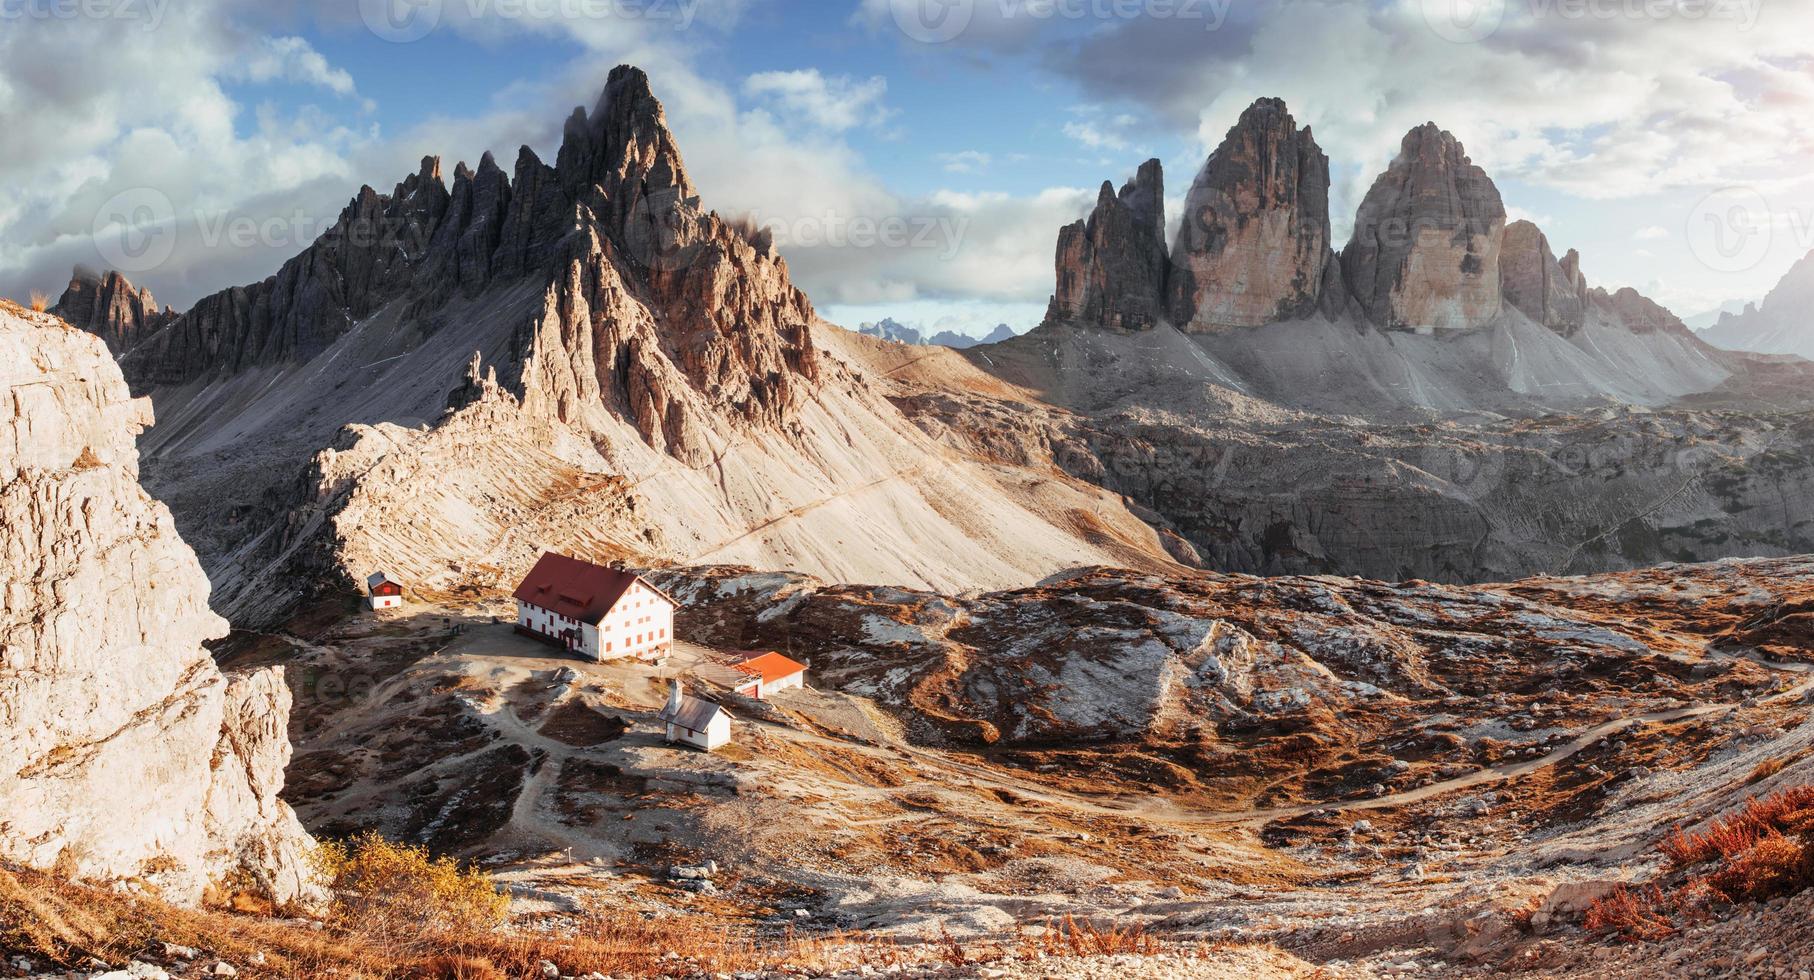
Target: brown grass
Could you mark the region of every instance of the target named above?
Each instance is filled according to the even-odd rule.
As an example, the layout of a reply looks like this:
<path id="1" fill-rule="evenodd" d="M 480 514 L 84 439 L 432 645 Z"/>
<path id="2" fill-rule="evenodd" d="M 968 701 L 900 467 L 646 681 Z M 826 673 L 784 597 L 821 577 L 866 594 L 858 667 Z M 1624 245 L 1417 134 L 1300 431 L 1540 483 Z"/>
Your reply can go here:
<path id="1" fill-rule="evenodd" d="M 1780 773 L 1787 766 L 1789 759 L 1781 757 L 1766 760 L 1757 765 L 1747 779 L 1747 784 L 1754 784 L 1763 781 Z"/>
<path id="2" fill-rule="evenodd" d="M 1150 955 L 1161 950 L 1158 940 L 1138 925 L 1125 928 L 1101 927 L 1088 920 L 1078 920 L 1069 915 L 1055 922 L 1049 921 L 1045 930 L 1037 936 L 1023 936 L 1021 940 L 1021 958 L 1107 956 L 1127 954 Z"/>
<path id="3" fill-rule="evenodd" d="M 1814 827 L 1814 786 L 1796 786 L 1762 798 L 1752 798 L 1738 811 L 1718 820 L 1704 833 L 1690 834 L 1679 828 L 1659 846 L 1675 867 L 1682 868 L 1721 858 L 1729 859 L 1745 853 L 1765 838 L 1774 834 Z"/>
<path id="4" fill-rule="evenodd" d="M 49 297 L 45 294 L 39 291 L 33 290 L 30 294 L 30 309 L 34 312 L 42 313 L 48 310 L 50 303 Z"/>
<path id="5" fill-rule="evenodd" d="M 1801 786 L 1747 801 L 1742 808 L 1714 822 L 1705 832 L 1693 834 L 1679 828 L 1658 845 L 1674 869 L 1685 875 L 1672 893 L 1655 884 L 1636 890 L 1622 887 L 1591 905 L 1585 921 L 1590 930 L 1612 933 L 1628 941 L 1654 941 L 1678 934 L 1680 924 L 1706 920 L 1720 903 L 1760 902 L 1800 892 L 1814 884 L 1814 787 Z M 1685 871 L 1711 863 L 1713 867 L 1690 875 Z"/>
<path id="6" fill-rule="evenodd" d="M 1654 941 L 1669 938 L 1679 931 L 1668 918 L 1668 912 L 1674 905 L 1659 886 L 1653 885 L 1636 890 L 1622 886 L 1606 896 L 1593 902 L 1586 913 L 1585 925 L 1591 931 L 1612 933 L 1629 942 Z"/>

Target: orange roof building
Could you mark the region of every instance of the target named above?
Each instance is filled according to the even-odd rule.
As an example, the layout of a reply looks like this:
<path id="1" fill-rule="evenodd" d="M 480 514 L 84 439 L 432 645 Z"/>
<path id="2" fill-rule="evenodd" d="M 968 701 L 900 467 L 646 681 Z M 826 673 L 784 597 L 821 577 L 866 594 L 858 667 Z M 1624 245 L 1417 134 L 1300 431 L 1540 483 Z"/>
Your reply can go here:
<path id="1" fill-rule="evenodd" d="M 744 660 L 732 665 L 734 669 L 746 675 L 749 679 L 735 688 L 734 692 L 760 700 L 765 700 L 773 693 L 791 688 L 804 688 L 804 675 L 808 667 L 776 652 L 747 653 Z"/>

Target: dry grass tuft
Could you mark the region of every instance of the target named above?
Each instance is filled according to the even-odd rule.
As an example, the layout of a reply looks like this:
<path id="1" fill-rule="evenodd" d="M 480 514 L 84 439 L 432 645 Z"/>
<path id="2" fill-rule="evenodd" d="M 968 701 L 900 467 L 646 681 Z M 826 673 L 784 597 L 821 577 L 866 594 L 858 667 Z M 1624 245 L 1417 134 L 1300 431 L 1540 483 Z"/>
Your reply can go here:
<path id="1" fill-rule="evenodd" d="M 1766 760 L 1757 765 L 1747 779 L 1747 785 L 1761 782 L 1780 773 L 1787 766 L 1789 759 L 1781 757 Z"/>
<path id="2" fill-rule="evenodd" d="M 1763 798 L 1751 798 L 1740 810 L 1717 821 L 1703 834 L 1689 834 L 1679 828 L 1661 844 L 1661 849 L 1675 867 L 1686 867 L 1720 858 L 1730 859 L 1746 852 L 1770 835 L 1814 827 L 1814 786 L 1796 786 Z"/>
<path id="3" fill-rule="evenodd" d="M 1654 884 L 1639 890 L 1621 888 L 1592 905 L 1587 915 L 1588 929 L 1612 933 L 1630 941 L 1654 941 L 1678 934 L 1678 922 L 1704 921 L 1721 903 L 1762 902 L 1799 892 L 1814 885 L 1814 787 L 1798 786 L 1765 797 L 1749 799 L 1741 809 L 1714 822 L 1706 831 L 1693 835 L 1679 828 L 1658 846 L 1678 872 L 1712 862 L 1712 869 L 1686 876 L 1672 893 Z"/>
<path id="4" fill-rule="evenodd" d="M 1622 886 L 1606 896 L 1593 902 L 1586 914 L 1585 925 L 1591 931 L 1612 933 L 1630 942 L 1655 941 L 1670 938 L 1679 932 L 1667 915 L 1674 905 L 1658 886 L 1652 885 L 1635 891 Z"/>
<path id="5" fill-rule="evenodd" d="M 1126 954 L 1149 955 L 1159 952 L 1161 944 L 1140 925 L 1123 928 L 1099 926 L 1088 920 L 1078 920 L 1068 915 L 1056 922 L 1049 921 L 1044 931 L 1037 936 L 1022 936 L 1020 958 L 1109 956 Z"/>

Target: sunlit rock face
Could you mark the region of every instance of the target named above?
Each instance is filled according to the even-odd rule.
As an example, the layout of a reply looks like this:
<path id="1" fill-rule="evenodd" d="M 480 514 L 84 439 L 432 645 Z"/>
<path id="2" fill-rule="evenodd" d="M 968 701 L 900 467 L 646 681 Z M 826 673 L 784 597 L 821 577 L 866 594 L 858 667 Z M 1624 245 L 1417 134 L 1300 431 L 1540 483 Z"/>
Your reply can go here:
<path id="1" fill-rule="evenodd" d="M 1060 230 L 1056 258 L 1057 286 L 1048 311 L 1048 320 L 1083 323 L 1131 331 L 1151 328 L 1161 320 L 1166 267 L 1162 166 L 1157 159 L 1147 161 L 1117 194 L 1109 182 L 1102 184 L 1097 204 L 1087 220 L 1074 223 Z"/>
<path id="2" fill-rule="evenodd" d="M 1500 251 L 1507 216 L 1500 195 L 1490 178 L 1466 156 L 1463 146 L 1450 134 L 1430 122 L 1411 131 L 1402 142 L 1400 154 L 1369 190 L 1358 212 L 1354 234 L 1341 256 L 1344 277 L 1366 318 L 1376 326 L 1423 332 L 1474 328 L 1489 322 L 1502 308 Z"/>
<path id="3" fill-rule="evenodd" d="M 208 580 L 163 507 L 140 489 L 135 435 L 150 423 L 149 400 L 130 398 L 122 374 L 100 340 L 44 317 L 27 320 L 0 310 L 0 348 L 17 354 L 0 363 L 0 379 L 12 394 L 0 410 L 0 556 L 5 565 L 4 611 L 0 621 L 0 858 L 93 880 L 143 878 L 172 900 L 195 901 L 210 882 L 238 872 L 250 873 L 279 901 L 306 892 L 304 855 L 310 841 L 279 794 L 290 752 L 286 729 L 291 700 L 280 669 L 224 676 L 202 644 L 227 633 L 227 623 L 208 610 Z"/>
<path id="4" fill-rule="evenodd" d="M 1282 320 L 1303 318 L 1317 311 L 1327 285 L 1339 300 L 1342 291 L 1327 274 L 1332 261 L 1328 202 L 1329 164 L 1308 127 L 1299 129 L 1282 101 L 1265 97 L 1246 110 L 1194 180 L 1185 202 L 1185 212 L 1173 251 L 1168 297 L 1172 321 L 1189 332 L 1260 326 Z"/>

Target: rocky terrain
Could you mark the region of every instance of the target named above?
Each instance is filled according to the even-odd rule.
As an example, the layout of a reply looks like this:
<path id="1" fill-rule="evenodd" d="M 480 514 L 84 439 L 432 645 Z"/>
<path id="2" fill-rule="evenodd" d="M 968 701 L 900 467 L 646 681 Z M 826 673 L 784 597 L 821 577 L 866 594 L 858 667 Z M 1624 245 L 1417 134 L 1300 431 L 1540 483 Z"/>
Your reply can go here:
<path id="1" fill-rule="evenodd" d="M 598 898 L 652 915 L 694 915 L 770 935 L 852 935 L 904 943 L 929 977 L 1014 975 L 1016 951 L 1064 916 L 1142 934 L 1147 957 L 1188 977 L 1205 949 L 1272 943 L 1287 962 L 1358 977 L 1410 972 L 1588 976 L 1715 963 L 1728 953 L 1695 939 L 1625 946 L 1584 925 L 1587 906 L 1617 886 L 1665 874 L 1656 842 L 1809 777 L 1810 563 L 1796 559 L 1669 567 L 1612 576 L 1464 588 L 1331 577 L 1163 576 L 1096 567 L 1023 590 L 959 595 L 856 586 L 734 567 L 665 569 L 655 579 L 683 603 L 676 658 L 659 667 L 564 660 L 492 620 L 508 606 L 488 595 L 367 618 L 322 605 L 275 634 L 243 637 L 224 653 L 231 664 L 283 663 L 297 695 L 289 798 L 317 832 L 337 836 L 365 826 L 481 860 L 514 890 L 520 914 L 556 927 Z M 671 676 L 727 702 L 737 721 L 735 743 L 711 756 L 662 744 L 655 716 Z M 757 703 L 729 694 L 731 650 L 776 647 L 811 665 L 809 688 Z M 1795 918 L 1801 905 L 1715 908 L 1702 928 L 1729 932 Z M 938 963 L 938 935 L 954 936 L 1007 961 L 961 971 Z M 1787 945 L 1750 960 L 1767 968 L 1802 962 Z M 1095 975 L 1082 963 L 1050 965 L 1051 975 Z"/>
<path id="2" fill-rule="evenodd" d="M 249 626 L 277 621 L 320 589 L 347 589 L 381 563 L 437 595 L 498 586 L 549 546 L 640 561 L 740 562 L 856 582 L 953 589 L 1018 586 L 1084 563 L 1475 581 L 1806 550 L 1809 468 L 1805 426 L 1773 412 L 1807 405 L 1803 367 L 1714 349 L 1641 294 L 1592 288 L 1576 252 L 1559 259 L 1538 227 L 1506 221 L 1496 187 L 1445 131 L 1419 126 L 1368 196 L 1355 237 L 1338 257 L 1330 240 L 1328 158 L 1278 99 L 1255 102 L 1204 164 L 1169 242 L 1160 164 L 1150 160 L 1118 191 L 1106 183 L 1091 216 L 1060 231 L 1048 322 L 1028 334 L 956 353 L 849 334 L 819 319 L 766 235 L 704 210 L 645 76 L 622 68 L 592 112 L 576 111 L 552 167 L 524 148 L 509 174 L 490 159 L 456 167 L 450 189 L 433 157 L 387 195 L 363 188 L 329 233 L 265 282 L 211 296 L 180 317 L 86 316 L 79 288 L 63 304 L 86 328 L 115 338 L 128 379 L 155 401 L 162 424 L 141 443 L 148 486 L 171 507 L 216 584 L 215 609 Z"/>
<path id="3" fill-rule="evenodd" d="M 279 795 L 291 750 L 286 728 L 292 699 L 279 670 L 222 674 L 203 644 L 226 635 L 229 624 L 207 609 L 208 581 L 163 508 L 140 489 L 135 435 L 152 422 L 148 402 L 132 397 L 103 343 L 47 317 L 0 307 L 0 346 L 12 354 L 0 368 L 8 394 L 0 427 L 0 540 L 7 565 L 4 614 L 0 629 L 0 859 L 94 881 L 128 881 L 179 901 L 194 901 L 207 889 L 246 875 L 276 900 L 287 901 L 308 890 L 302 858 L 311 841 Z"/>

